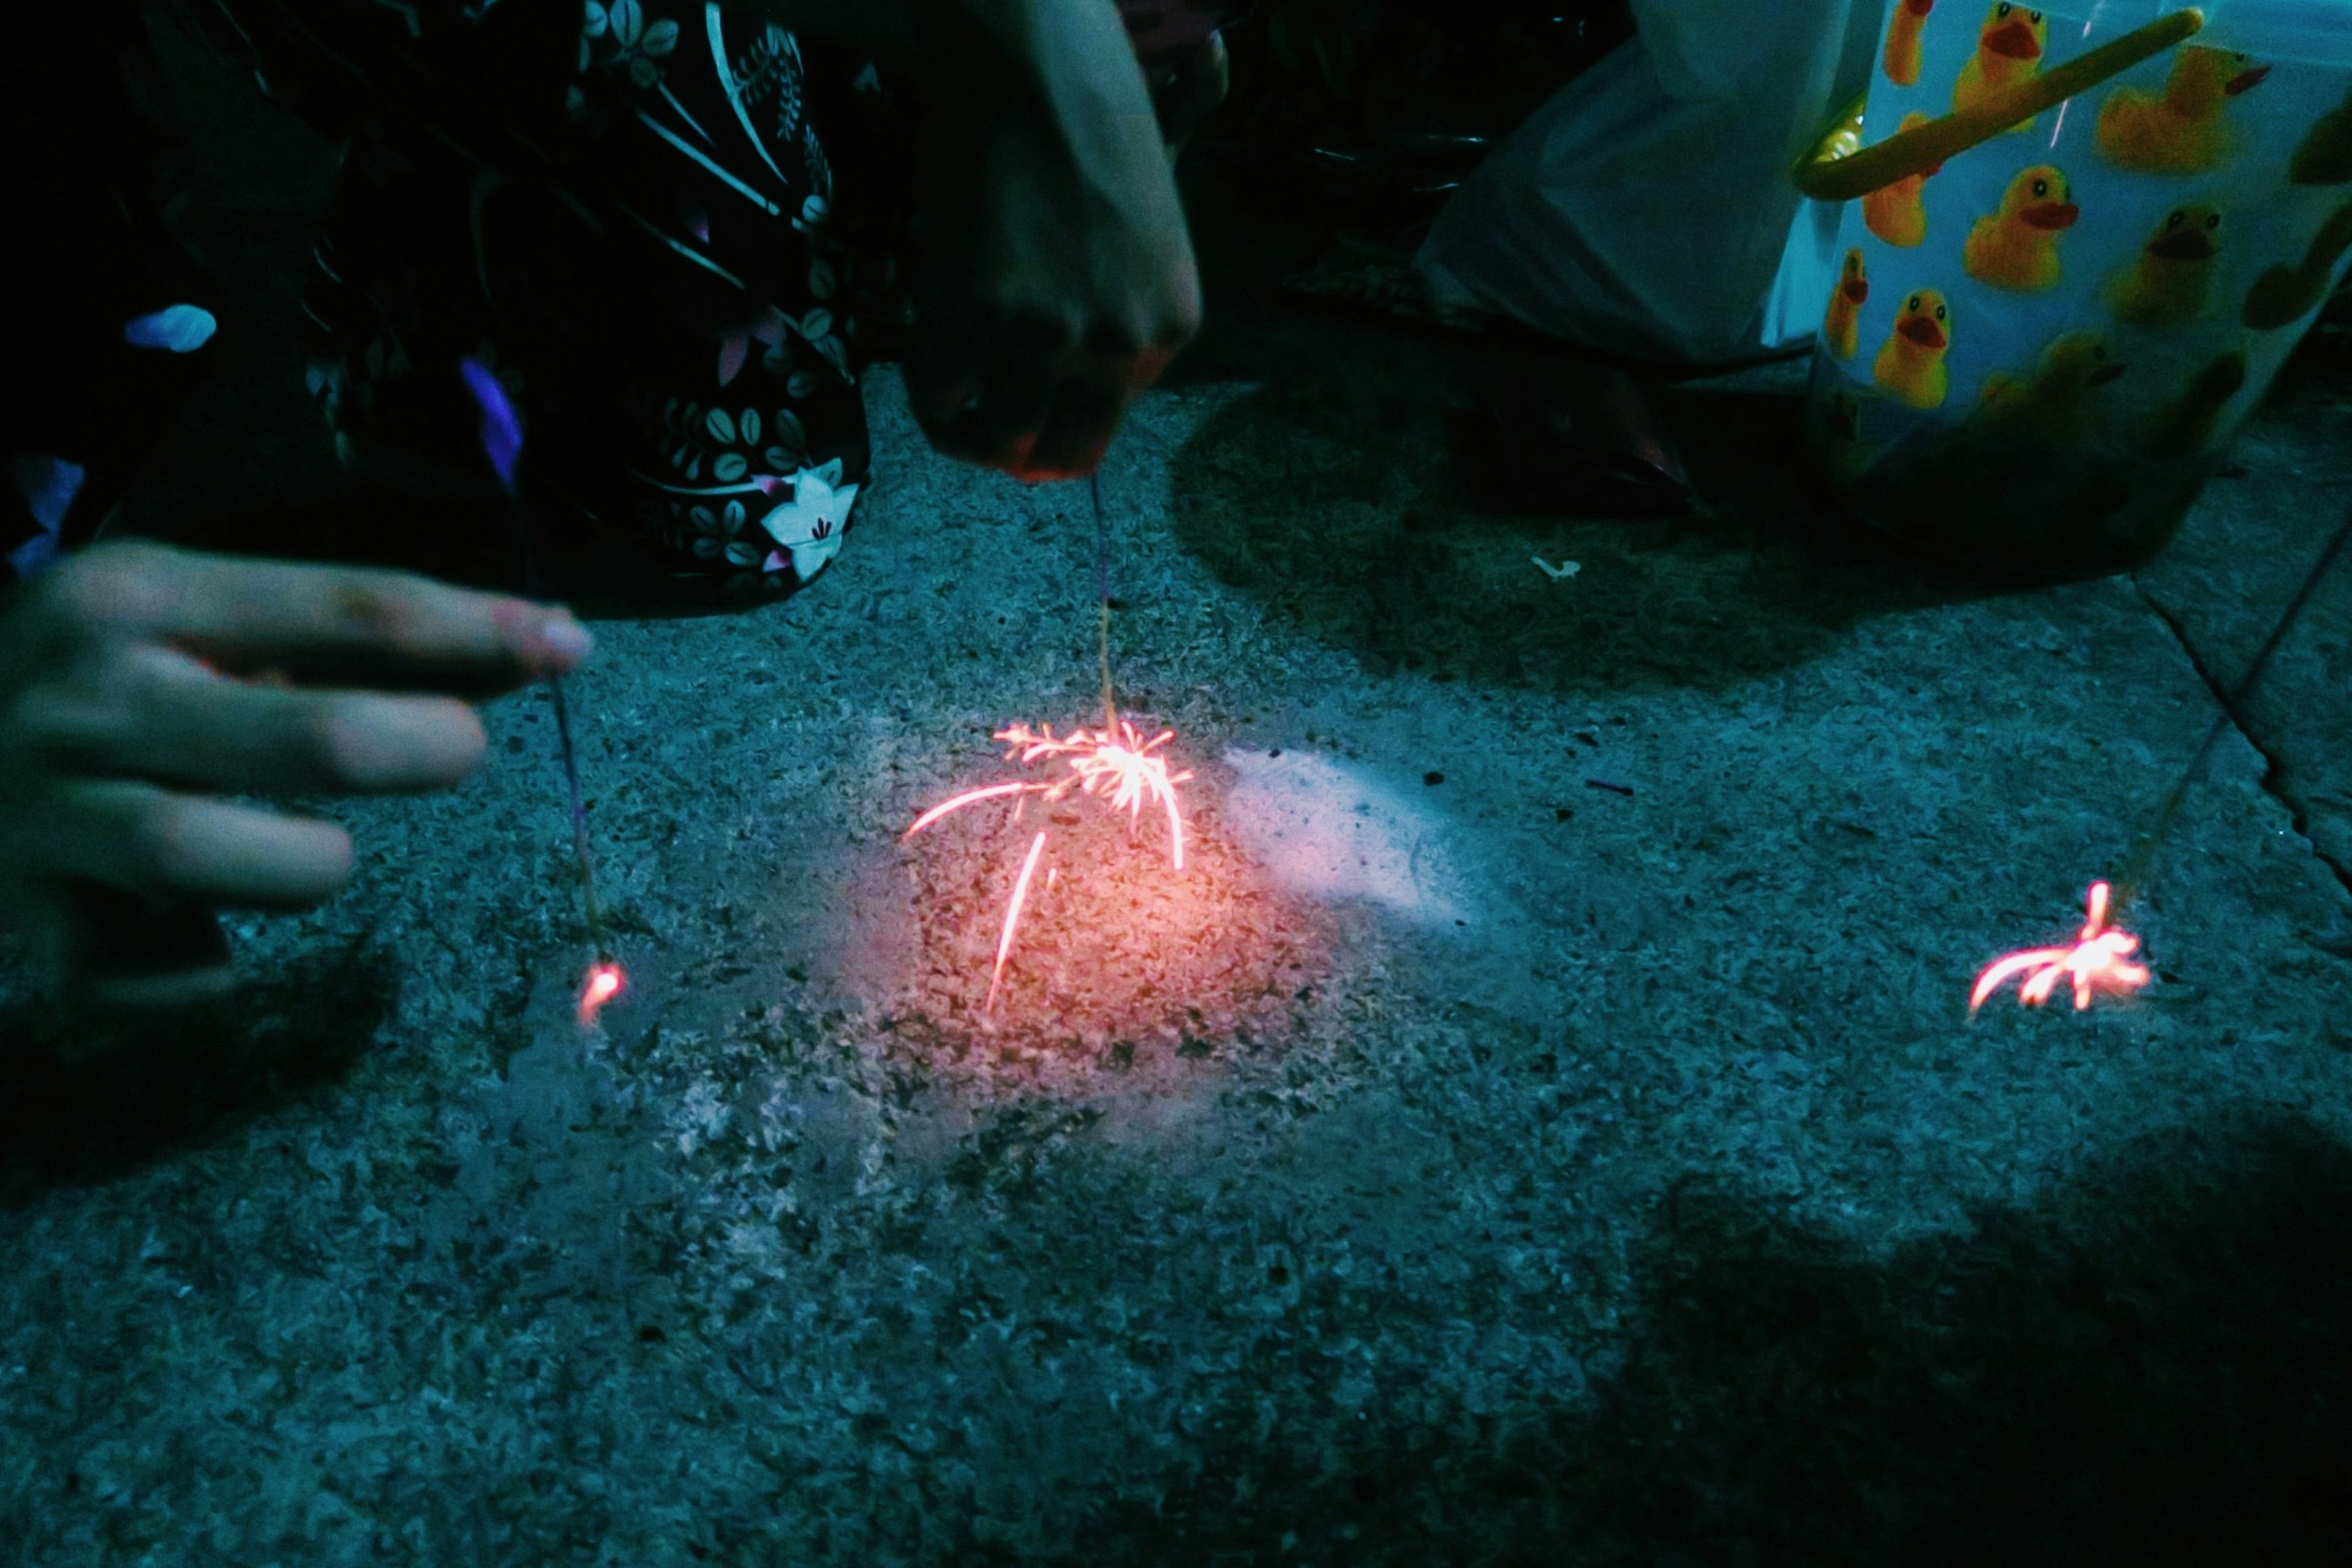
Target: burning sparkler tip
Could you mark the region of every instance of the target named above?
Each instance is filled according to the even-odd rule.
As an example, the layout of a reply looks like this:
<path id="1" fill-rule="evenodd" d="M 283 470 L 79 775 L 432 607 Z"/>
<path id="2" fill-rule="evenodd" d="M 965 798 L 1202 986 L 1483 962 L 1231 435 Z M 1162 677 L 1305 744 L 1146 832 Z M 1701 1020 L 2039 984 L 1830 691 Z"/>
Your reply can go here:
<path id="1" fill-rule="evenodd" d="M 604 1006 L 625 987 L 625 973 L 618 964 L 601 962 L 591 969 L 586 977 L 579 1006 L 580 1022 L 583 1027 L 594 1026 Z"/>
<path id="2" fill-rule="evenodd" d="M 990 798 L 1009 798 L 1016 803 L 1015 817 L 1032 795 L 1055 804 L 1076 793 L 1099 799 L 1112 813 L 1124 812 L 1136 823 L 1148 806 L 1164 811 L 1169 826 L 1171 864 L 1177 872 L 1185 867 L 1185 838 L 1177 786 L 1192 779 L 1191 772 L 1171 772 L 1166 759 L 1156 753 L 1175 737 L 1167 730 L 1148 740 L 1129 721 L 1111 712 L 1099 731 L 1080 727 L 1058 737 L 1051 726 L 1010 725 L 993 736 L 1006 750 L 1007 760 L 1024 766 L 1049 760 L 1066 763 L 1069 773 L 1053 781 L 1017 780 L 962 792 L 920 814 L 904 836 L 909 839 L 947 816 Z M 1021 919 L 1048 835 L 1036 834 L 1013 891 L 1003 923 L 986 1008 L 992 1012 L 1015 943 Z M 1059 867 L 1047 869 L 1046 887 L 1055 887 Z"/>
<path id="3" fill-rule="evenodd" d="M 1972 1016 L 2011 978 L 2020 979 L 2019 1000 L 2025 1006 L 2047 1003 L 2062 981 L 2071 981 L 2074 1010 L 2087 1010 L 2098 992 L 2130 993 L 2147 985 L 2153 977 L 2147 966 L 2129 961 L 2140 943 L 2137 935 L 2107 927 L 2112 892 L 2110 884 L 2103 880 L 2091 884 L 2086 900 L 2086 919 L 2075 942 L 2070 946 L 2028 950 L 2006 956 L 1981 972 L 1970 996 L 1969 1012 Z"/>

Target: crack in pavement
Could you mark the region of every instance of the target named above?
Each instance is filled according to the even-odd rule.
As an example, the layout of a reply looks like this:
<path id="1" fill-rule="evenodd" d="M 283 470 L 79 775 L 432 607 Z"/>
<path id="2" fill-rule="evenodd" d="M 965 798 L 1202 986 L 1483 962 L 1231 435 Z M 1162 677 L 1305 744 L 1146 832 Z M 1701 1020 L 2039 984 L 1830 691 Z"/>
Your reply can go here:
<path id="1" fill-rule="evenodd" d="M 2200 653 L 2186 626 L 2148 588 L 2138 572 L 2128 574 L 2135 592 L 2169 630 L 2210 694 L 2238 733 L 2264 762 L 2260 786 L 2287 810 L 2294 830 L 2303 838 L 2311 855 L 2332 874 L 2348 895 L 2352 895 L 2352 869 L 2326 851 L 2311 832 L 2309 806 L 2283 783 L 2284 760 L 2261 740 L 2240 708 L 2232 703 L 2230 689 Z"/>

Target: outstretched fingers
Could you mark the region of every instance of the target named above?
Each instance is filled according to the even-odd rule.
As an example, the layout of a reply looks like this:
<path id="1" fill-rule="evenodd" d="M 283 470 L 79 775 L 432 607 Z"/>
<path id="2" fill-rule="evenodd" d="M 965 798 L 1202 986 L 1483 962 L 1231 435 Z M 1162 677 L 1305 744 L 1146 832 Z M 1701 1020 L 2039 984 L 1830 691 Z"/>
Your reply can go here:
<path id="1" fill-rule="evenodd" d="M 78 560 L 47 597 L 50 616 L 83 632 L 152 638 L 233 673 L 278 672 L 299 680 L 327 680 L 479 696 L 568 671 L 584 658 L 593 644 L 567 611 L 391 571 L 250 561 L 130 543 L 102 547 Z"/>
<path id="2" fill-rule="evenodd" d="M 148 896 L 190 900 L 218 907 L 299 910 L 321 903 L 340 890 L 352 874 L 352 850 L 349 835 L 331 824 L 218 800 L 179 795 L 146 783 L 110 781 L 70 784 L 53 792 L 31 843 L 21 832 L 6 848 L 15 876 L 92 883 Z"/>

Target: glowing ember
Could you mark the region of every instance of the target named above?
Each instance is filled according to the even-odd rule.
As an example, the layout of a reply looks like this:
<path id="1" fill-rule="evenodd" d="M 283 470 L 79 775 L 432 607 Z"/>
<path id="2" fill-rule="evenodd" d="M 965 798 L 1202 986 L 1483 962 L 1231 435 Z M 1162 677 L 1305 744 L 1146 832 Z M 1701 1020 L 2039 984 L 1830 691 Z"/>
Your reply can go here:
<path id="1" fill-rule="evenodd" d="M 1163 811 L 1168 824 L 1171 868 L 1180 872 L 1184 865 L 1184 832 L 1176 786 L 1192 779 L 1191 772 L 1171 773 L 1160 751 L 1174 736 L 1169 730 L 1147 740 L 1130 724 L 1123 721 L 1098 730 L 1079 729 L 1057 737 L 1049 724 L 1035 731 L 1019 724 L 999 731 L 993 738 L 1007 747 L 1007 759 L 1027 767 L 1042 762 L 1066 763 L 1067 773 L 1051 781 L 1016 780 L 964 792 L 920 814 L 904 837 L 909 839 L 952 813 L 992 799 L 1023 800 L 1034 795 L 1051 803 L 1077 793 L 1091 796 L 1138 823 L 1147 806 Z M 992 1011 L 1017 936 L 1019 925 L 1048 836 L 1041 830 L 1033 840 L 1005 911 L 986 1006 Z M 1055 885 L 1059 867 L 1048 869 L 1047 887 Z"/>
<path id="2" fill-rule="evenodd" d="M 1969 1001 L 1972 1015 L 2011 977 L 2024 975 L 2018 993 L 2021 1005 L 2037 1005 L 2048 1002 L 2061 978 L 2071 978 L 2076 1011 L 2087 1009 L 2098 989 L 2127 994 L 2147 984 L 2151 977 L 2148 968 L 2127 961 L 2139 943 L 2137 935 L 2105 928 L 2112 889 L 2102 880 L 2089 889 L 2087 917 L 2075 945 L 2024 951 L 2004 958 L 1987 968 L 1979 978 Z"/>
<path id="3" fill-rule="evenodd" d="M 625 982 L 624 972 L 617 964 L 604 963 L 594 965 L 588 973 L 579 1005 L 579 1019 L 583 1027 L 595 1023 L 603 1006 L 624 989 Z"/>

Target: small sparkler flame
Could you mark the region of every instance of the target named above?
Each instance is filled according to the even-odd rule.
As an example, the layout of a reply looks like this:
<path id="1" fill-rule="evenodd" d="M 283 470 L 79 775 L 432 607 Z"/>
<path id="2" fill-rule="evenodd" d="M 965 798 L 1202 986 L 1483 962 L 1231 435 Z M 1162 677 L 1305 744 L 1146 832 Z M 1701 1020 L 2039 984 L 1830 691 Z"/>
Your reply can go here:
<path id="1" fill-rule="evenodd" d="M 1101 801 L 1111 812 L 1125 812 L 1135 824 L 1149 806 L 1164 812 L 1168 826 L 1171 868 L 1181 873 L 1184 867 L 1185 837 L 1177 787 L 1194 777 L 1190 771 L 1172 772 L 1160 750 L 1175 737 L 1169 730 L 1149 739 L 1122 719 L 1097 730 L 1078 729 L 1058 737 L 1048 724 L 1036 730 L 1019 724 L 996 732 L 994 739 L 1007 748 L 1006 759 L 1027 767 L 1045 761 L 1065 763 L 1069 772 L 1053 781 L 1016 780 L 965 791 L 921 813 L 904 836 L 908 840 L 950 815 L 988 800 L 1037 796 L 1050 804 L 1078 793 Z M 998 943 L 986 1009 L 993 1010 L 1048 835 L 1042 830 L 1034 838 L 1008 903 Z M 1058 868 L 1051 868 L 1046 879 L 1050 888 L 1057 879 Z"/>
<path id="2" fill-rule="evenodd" d="M 580 1024 L 584 1027 L 593 1026 L 604 1006 L 625 987 L 625 975 L 618 964 L 600 962 L 588 972 L 578 1009 Z"/>
<path id="3" fill-rule="evenodd" d="M 2101 880 L 2089 889 L 2086 921 L 2074 945 L 2030 950 L 2010 955 L 1989 966 L 1980 975 L 1972 993 L 1969 1010 L 1972 1015 L 2010 979 L 2023 974 L 2018 995 L 2021 1005 L 2039 1005 L 2049 1000 L 2062 978 L 2071 979 L 2076 1011 L 2087 1009 L 2099 989 L 2126 994 L 2147 985 L 2152 976 L 2147 966 L 2127 961 L 2139 945 L 2137 935 L 2106 927 L 2112 888 Z"/>

